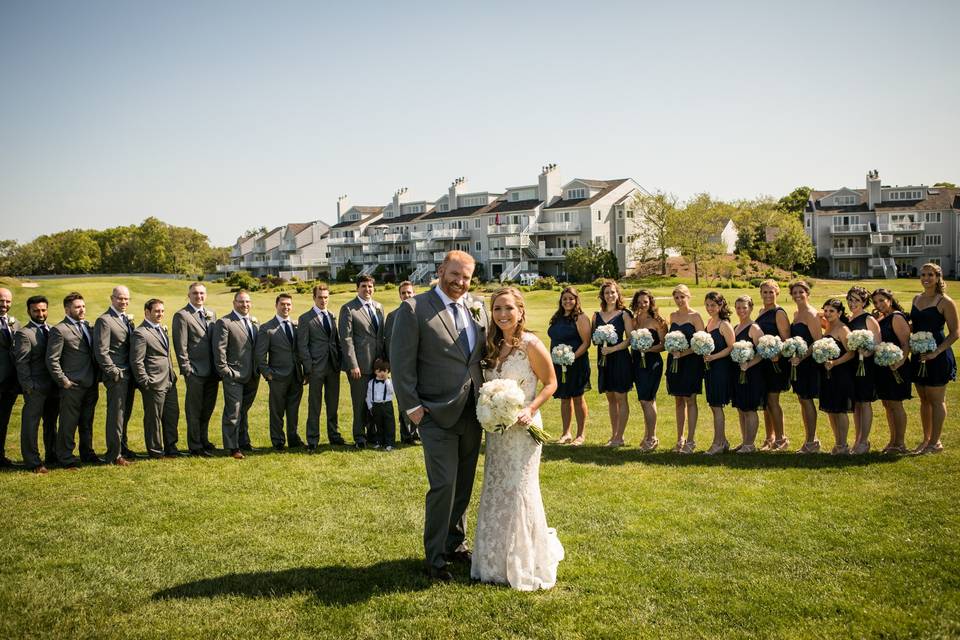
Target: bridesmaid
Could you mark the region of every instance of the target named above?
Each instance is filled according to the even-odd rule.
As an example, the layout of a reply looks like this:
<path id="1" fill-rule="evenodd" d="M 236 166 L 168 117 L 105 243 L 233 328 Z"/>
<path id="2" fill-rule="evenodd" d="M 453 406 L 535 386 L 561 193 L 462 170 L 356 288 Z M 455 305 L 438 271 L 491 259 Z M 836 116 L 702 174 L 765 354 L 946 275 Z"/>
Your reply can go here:
<path id="1" fill-rule="evenodd" d="M 744 371 L 746 375 L 743 384 L 737 374 L 732 404 L 738 411 L 742 442 L 735 450 L 742 454 L 751 453 L 757 450 L 755 442 L 759 426 L 758 409 L 762 408 L 771 396 L 767 392 L 767 385 L 774 380 L 770 377 L 770 370 L 763 366 L 764 360 L 757 354 L 751 361 L 739 365 L 739 370 L 735 367 L 734 371 Z M 759 325 L 751 320 L 754 304 L 750 296 L 745 295 L 737 298 L 735 302 L 735 309 L 739 322 L 734 328 L 735 341 L 749 340 L 756 346 L 764 332 Z M 788 369 L 786 361 L 782 361 L 782 367 Z"/>
<path id="2" fill-rule="evenodd" d="M 561 293 L 558 309 L 551 319 L 548 330 L 551 351 L 557 345 L 566 344 L 574 350 L 575 362 L 563 373 L 560 365 L 554 365 L 556 376 L 559 383 L 553 397 L 560 400 L 562 425 L 563 431 L 558 443 L 579 446 L 583 444 L 585 437 L 585 428 L 588 412 L 584 391 L 590 389 L 590 369 L 588 353 L 591 342 L 591 331 L 589 318 L 582 311 L 580 296 L 578 290 L 572 286 L 567 286 Z M 577 424 L 577 438 L 571 438 L 571 420 L 575 413 Z"/>
<path id="3" fill-rule="evenodd" d="M 847 438 L 849 423 L 847 414 L 853 410 L 854 380 L 857 353 L 847 351 L 847 340 L 851 330 L 847 327 L 848 319 L 843 303 L 839 298 L 830 298 L 823 305 L 824 318 L 827 324 L 825 337 L 832 338 L 839 348 L 841 354 L 838 358 L 824 362 L 820 369 L 820 410 L 827 412 L 835 440 L 835 445 L 831 451 L 833 455 L 850 453 Z"/>
<path id="4" fill-rule="evenodd" d="M 913 378 L 920 401 L 920 409 L 924 440 L 913 451 L 917 454 L 942 452 L 941 436 L 946 414 L 945 392 L 947 383 L 956 379 L 956 362 L 951 346 L 960 336 L 956 303 L 946 295 L 941 266 L 928 263 L 921 268 L 920 279 L 924 292 L 914 297 L 910 315 L 913 332 L 926 331 L 932 332 L 938 346 L 934 352 L 927 354 L 912 354 L 911 361 Z M 927 363 L 925 376 L 918 376 L 921 362 Z M 944 336 L 944 324 L 948 332 Z"/>
<path id="5" fill-rule="evenodd" d="M 876 368 L 874 364 L 873 354 L 865 351 L 863 355 L 864 375 L 855 375 L 853 396 L 854 410 L 855 439 L 852 454 L 864 454 L 870 451 L 869 437 L 872 428 L 873 416 L 872 403 L 877 399 L 876 382 Z M 873 332 L 875 344 L 879 344 L 881 340 L 880 324 L 867 310 L 870 304 L 869 292 L 863 286 L 854 286 L 849 289 L 846 299 L 850 309 L 848 328 L 852 331 L 865 329 Z M 859 362 L 860 353 L 854 358 Z"/>
<path id="6" fill-rule="evenodd" d="M 819 451 L 821 446 L 816 434 L 817 430 L 817 412 L 814 400 L 819 396 L 820 388 L 817 364 L 812 360 L 810 349 L 803 358 L 791 357 L 791 365 L 796 371 L 796 379 L 791 383 L 799 402 L 805 435 L 805 441 L 797 453 L 814 453 Z M 809 347 L 823 336 L 817 309 L 809 303 L 810 285 L 805 280 L 799 280 L 790 285 L 790 294 L 797 306 L 790 328 L 791 337 L 801 336 Z"/>
<path id="7" fill-rule="evenodd" d="M 902 402 L 911 398 L 911 384 L 910 367 L 905 365 L 908 361 L 910 351 L 909 342 L 910 328 L 905 312 L 890 289 L 880 288 L 873 292 L 872 297 L 873 303 L 880 317 L 879 322 L 882 342 L 887 342 L 900 346 L 905 358 L 891 367 L 876 367 L 876 380 L 877 394 L 884 407 L 890 432 L 890 440 L 882 453 L 891 453 L 906 454 L 905 436 L 907 424 L 907 416 Z M 894 371 L 901 377 L 898 383 Z"/>
<path id="8" fill-rule="evenodd" d="M 766 401 L 763 405 L 766 435 L 760 450 L 784 451 L 789 445 L 789 441 L 785 434 L 783 412 L 780 402 L 780 393 L 790 389 L 791 365 L 787 359 L 778 358 L 773 360 L 763 360 L 760 367 L 764 372 L 763 378 L 766 383 Z M 786 341 L 791 336 L 791 326 L 787 311 L 776 302 L 781 290 L 779 284 L 772 278 L 760 283 L 760 294 L 763 306 L 757 318 L 756 323 L 765 335 L 775 335 Z"/>
<path id="9" fill-rule="evenodd" d="M 698 415 L 697 395 L 702 392 L 703 370 L 703 360 L 693 354 L 691 348 L 676 354 L 668 353 L 666 378 L 668 394 L 675 397 L 675 405 L 677 432 L 677 443 L 672 451 L 680 453 L 692 453 L 696 446 L 695 437 Z M 695 332 L 704 329 L 702 317 L 689 306 L 691 295 L 687 285 L 680 284 L 675 287 L 672 296 L 678 309 L 671 313 L 669 331 L 681 331 L 689 340 Z M 676 373 L 672 371 L 672 363 L 676 358 L 678 366 Z M 685 423 L 688 427 L 688 437 L 684 440 L 684 431 Z"/>
<path id="10" fill-rule="evenodd" d="M 725 298 L 717 292 L 709 292 L 705 298 L 705 308 L 710 317 L 705 328 L 713 337 L 714 347 L 713 352 L 703 357 L 705 365 L 705 377 L 706 399 L 713 413 L 714 433 L 713 442 L 705 454 L 712 455 L 729 451 L 729 445 L 725 433 L 724 406 L 730 403 L 733 390 L 733 363 L 729 356 L 735 340 L 733 328 L 729 320 L 731 313 Z"/>
<path id="11" fill-rule="evenodd" d="M 633 383 L 630 358 L 627 351 L 629 344 L 628 334 L 633 328 L 632 315 L 624 308 L 622 292 L 618 283 L 613 280 L 604 280 L 599 295 L 601 310 L 595 313 L 591 333 L 601 324 L 613 324 L 620 341 L 614 345 L 605 344 L 598 347 L 598 392 L 606 394 L 611 424 L 611 437 L 605 446 L 614 447 L 624 446 L 624 433 L 629 417 L 629 408 L 627 393 Z"/>
<path id="12" fill-rule="evenodd" d="M 668 326 L 658 311 L 653 293 L 643 288 L 634 294 L 630 306 L 634 317 L 634 330 L 644 328 L 649 329 L 654 341 L 653 346 L 643 353 L 632 351 L 634 383 L 643 414 L 645 426 L 645 432 L 640 451 L 647 452 L 655 450 L 659 443 L 656 433 L 657 415 L 656 397 L 663 374 L 663 337 Z"/>

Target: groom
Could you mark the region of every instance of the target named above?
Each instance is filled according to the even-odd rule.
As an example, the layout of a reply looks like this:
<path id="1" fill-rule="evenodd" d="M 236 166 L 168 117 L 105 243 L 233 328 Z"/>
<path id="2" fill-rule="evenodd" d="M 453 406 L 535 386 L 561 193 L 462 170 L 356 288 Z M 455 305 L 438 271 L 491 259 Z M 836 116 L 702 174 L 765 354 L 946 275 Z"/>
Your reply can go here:
<path id="1" fill-rule="evenodd" d="M 475 265 L 473 257 L 463 251 L 449 251 L 438 269 L 438 283 L 435 288 L 406 300 L 397 311 L 392 333 L 403 338 L 390 340 L 390 358 L 397 401 L 420 431 L 429 486 L 426 498 L 424 536 L 427 572 L 431 579 L 449 581 L 453 577 L 447 568 L 448 561 L 469 564 L 471 555 L 466 545 L 466 510 L 470 500 L 481 441 L 481 429 L 477 420 L 475 399 L 483 382 L 480 365 L 485 343 L 486 315 L 482 308 L 473 310 L 467 306 L 467 295 Z"/>

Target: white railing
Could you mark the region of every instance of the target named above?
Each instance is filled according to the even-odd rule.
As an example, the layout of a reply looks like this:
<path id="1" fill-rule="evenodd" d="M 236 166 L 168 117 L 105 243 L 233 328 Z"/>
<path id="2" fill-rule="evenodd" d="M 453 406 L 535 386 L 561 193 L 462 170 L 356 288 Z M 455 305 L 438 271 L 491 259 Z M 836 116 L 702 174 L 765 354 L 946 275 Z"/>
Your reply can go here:
<path id="1" fill-rule="evenodd" d="M 925 230 L 925 223 L 921 222 L 899 222 L 880 225 L 878 227 L 878 231 L 883 232 L 921 232 Z"/>
<path id="2" fill-rule="evenodd" d="M 237 258 L 242 256 L 242 251 L 240 247 L 236 246 L 235 246 L 231 249 L 230 256 L 232 258 Z"/>
<path id="3" fill-rule="evenodd" d="M 418 251 L 431 251 L 438 250 L 444 248 L 441 242 L 423 240 L 415 242 L 415 249 Z"/>
<path id="4" fill-rule="evenodd" d="M 444 258 L 446 254 L 446 252 L 440 251 L 441 252 L 436 252 L 432 253 L 433 261 L 438 263 L 443 261 Z"/>
<path id="5" fill-rule="evenodd" d="M 831 250 L 831 255 L 835 257 L 854 256 L 854 257 L 859 256 L 863 257 L 871 255 L 872 251 L 870 247 L 833 247 Z"/>
<path id="6" fill-rule="evenodd" d="M 285 241 L 281 243 L 280 250 L 286 252 L 297 251 L 297 246 L 295 241 Z"/>
<path id="7" fill-rule="evenodd" d="M 400 254 L 394 253 L 392 254 L 383 254 L 378 256 L 377 259 L 379 263 L 404 263 L 410 261 L 410 254 Z"/>
<path id="8" fill-rule="evenodd" d="M 446 228 L 442 229 L 435 229 L 429 232 L 427 238 L 432 241 L 446 239 L 464 239 L 470 237 L 470 231 L 467 229 L 451 228 Z"/>
<path id="9" fill-rule="evenodd" d="M 410 240 L 423 240 L 427 238 L 428 233 L 424 231 L 416 231 L 410 233 Z"/>
<path id="10" fill-rule="evenodd" d="M 840 233 L 867 233 L 871 230 L 869 224 L 852 224 L 848 225 L 831 225 L 831 233 L 837 234 Z"/>
<path id="11" fill-rule="evenodd" d="M 488 225 L 487 230 L 488 235 L 493 235 L 516 234 L 521 232 L 525 229 L 525 225 L 513 224 L 503 224 L 499 225 Z"/>
<path id="12" fill-rule="evenodd" d="M 344 236 L 342 237 L 330 237 L 328 240 L 328 245 L 341 245 L 360 244 L 361 242 L 360 237 L 352 236 Z"/>
<path id="13" fill-rule="evenodd" d="M 410 233 L 388 233 L 386 234 L 377 234 L 370 237 L 370 241 L 374 243 L 380 243 L 389 244 L 408 241 L 410 240 Z"/>
<path id="14" fill-rule="evenodd" d="M 888 245 L 893 243 L 893 234 L 874 233 L 870 233 L 870 240 L 872 244 L 883 245 Z"/>
<path id="15" fill-rule="evenodd" d="M 429 277 L 432 272 L 432 265 L 420 264 L 410 275 L 410 280 L 417 283 L 422 281 Z"/>
<path id="16" fill-rule="evenodd" d="M 538 249 L 537 254 L 539 258 L 565 258 L 567 250 L 566 248 L 552 247 L 548 248 L 547 247 Z"/>
<path id="17" fill-rule="evenodd" d="M 904 256 L 918 256 L 924 254 L 924 246 L 909 246 L 899 245 L 891 248 L 891 255 Z"/>
<path id="18" fill-rule="evenodd" d="M 328 260 L 325 258 L 306 258 L 302 256 L 290 256 L 287 260 L 287 264 L 292 267 L 295 266 L 324 266 L 328 264 Z"/>
<path id="19" fill-rule="evenodd" d="M 869 266 L 873 268 L 896 267 L 895 261 L 891 258 L 870 258 L 868 262 Z"/>
<path id="20" fill-rule="evenodd" d="M 415 261 L 422 264 L 423 263 L 432 262 L 432 253 L 424 251 L 420 251 L 415 254 Z"/>
<path id="21" fill-rule="evenodd" d="M 488 253 L 490 259 L 494 260 L 499 259 L 509 259 L 513 258 L 515 254 L 514 250 L 505 249 L 499 248 L 494 249 L 490 249 Z"/>
<path id="22" fill-rule="evenodd" d="M 378 265 L 377 263 L 372 263 L 374 264 L 369 264 L 364 266 L 361 270 L 358 275 L 371 275 L 376 269 Z"/>
<path id="23" fill-rule="evenodd" d="M 530 225 L 529 232 L 538 234 L 561 233 L 570 233 L 574 232 L 579 233 L 581 230 L 581 225 L 579 221 L 571 221 L 567 222 L 539 222 Z"/>
<path id="24" fill-rule="evenodd" d="M 329 261 L 331 265 L 345 265 L 348 261 L 353 260 L 354 264 L 359 264 L 358 256 L 342 256 L 334 255 L 330 257 Z"/>

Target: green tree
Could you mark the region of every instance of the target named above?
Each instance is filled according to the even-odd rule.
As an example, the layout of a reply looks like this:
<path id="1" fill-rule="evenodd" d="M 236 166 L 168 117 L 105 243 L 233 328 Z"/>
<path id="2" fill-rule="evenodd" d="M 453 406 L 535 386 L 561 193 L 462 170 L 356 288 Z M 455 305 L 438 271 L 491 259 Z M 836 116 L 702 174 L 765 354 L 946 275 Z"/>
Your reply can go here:
<path id="1" fill-rule="evenodd" d="M 785 218 L 776 231 L 776 236 L 772 243 L 772 250 L 768 262 L 774 266 L 789 271 L 807 271 L 814 263 L 816 256 L 812 241 L 806 233 L 801 223 L 792 218 Z"/>
<path id="2" fill-rule="evenodd" d="M 938 182 L 933 185 L 933 187 L 952 188 L 956 188 L 957 184 L 950 182 Z"/>
<path id="3" fill-rule="evenodd" d="M 576 247 L 567 251 L 565 258 L 565 269 L 571 282 L 590 282 L 598 277 L 615 278 L 619 275 L 619 268 L 615 254 L 595 244 L 591 243 L 585 246 Z"/>
<path id="4" fill-rule="evenodd" d="M 803 222 L 803 215 L 810 196 L 811 188 L 807 186 L 801 186 L 796 188 L 787 195 L 781 198 L 777 203 L 780 210 L 784 213 L 793 215 L 798 221 Z"/>
<path id="5" fill-rule="evenodd" d="M 695 283 L 699 285 L 700 269 L 702 264 L 723 253 L 726 249 L 720 242 L 720 235 L 726 222 L 731 218 L 732 207 L 722 202 L 715 200 L 707 193 L 702 193 L 695 196 L 675 215 L 670 227 L 674 230 L 674 244 L 684 257 L 694 265 Z"/>
<path id="6" fill-rule="evenodd" d="M 633 203 L 635 223 L 640 228 L 637 237 L 639 244 L 638 255 L 633 257 L 638 260 L 644 261 L 655 256 L 660 262 L 660 275 L 666 275 L 667 252 L 671 245 L 671 231 L 670 222 L 675 216 L 677 208 L 677 199 L 675 195 L 658 191 L 653 194 L 638 192 L 634 197 Z"/>

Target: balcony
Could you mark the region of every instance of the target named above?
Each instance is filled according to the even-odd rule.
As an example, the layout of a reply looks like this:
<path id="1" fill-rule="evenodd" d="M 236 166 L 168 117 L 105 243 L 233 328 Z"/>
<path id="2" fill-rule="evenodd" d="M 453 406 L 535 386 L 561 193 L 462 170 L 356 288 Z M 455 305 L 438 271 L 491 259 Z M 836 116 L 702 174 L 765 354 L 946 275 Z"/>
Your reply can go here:
<path id="1" fill-rule="evenodd" d="M 831 225 L 830 229 L 832 234 L 866 234 L 870 232 L 870 224 L 851 224 L 849 225 Z"/>
<path id="2" fill-rule="evenodd" d="M 429 232 L 426 238 L 432 241 L 440 240 L 463 239 L 469 239 L 470 235 L 469 229 L 448 228 L 446 229 L 435 229 Z"/>
<path id="3" fill-rule="evenodd" d="M 566 248 L 554 247 L 548 248 L 540 248 L 537 252 L 537 257 L 541 259 L 565 259 L 567 250 Z"/>
<path id="4" fill-rule="evenodd" d="M 410 233 L 388 233 L 386 234 L 379 234 L 371 238 L 371 241 L 374 242 L 386 244 L 390 244 L 402 242 L 406 242 L 410 240 Z"/>
<path id="5" fill-rule="evenodd" d="M 418 251 L 422 251 L 427 252 L 431 251 L 440 250 L 444 248 L 441 242 L 433 241 L 422 240 L 415 242 L 415 249 Z"/>
<path id="6" fill-rule="evenodd" d="M 573 221 L 569 222 L 544 222 L 536 223 L 531 225 L 528 232 L 541 235 L 552 234 L 579 233 L 581 230 L 581 225 L 579 221 Z"/>
<path id="7" fill-rule="evenodd" d="M 242 256 L 242 250 L 239 246 L 235 246 L 231 249 L 230 256 L 232 258 L 238 258 Z"/>
<path id="8" fill-rule="evenodd" d="M 893 234 L 875 233 L 870 233 L 870 240 L 871 244 L 876 245 L 889 245 L 893 244 Z"/>
<path id="9" fill-rule="evenodd" d="M 230 273 L 238 271 L 242 269 L 242 265 L 232 264 L 218 264 L 216 267 L 216 271 L 219 273 Z"/>
<path id="10" fill-rule="evenodd" d="M 432 254 L 426 251 L 420 251 L 415 254 L 415 261 L 420 264 L 427 263 L 431 263 L 433 259 Z"/>
<path id="11" fill-rule="evenodd" d="M 526 227 L 525 225 L 511 224 L 503 224 L 499 225 L 488 225 L 487 230 L 487 235 L 497 235 L 518 234 L 523 231 Z"/>
<path id="12" fill-rule="evenodd" d="M 511 259 L 515 257 L 517 252 L 514 250 L 499 248 L 495 248 L 489 250 L 489 259 L 494 260 L 498 260 Z"/>
<path id="13" fill-rule="evenodd" d="M 328 258 L 306 258 L 302 256 L 295 255 L 293 256 L 289 256 L 287 260 L 287 265 L 293 267 L 325 266 L 329 264 Z"/>
<path id="14" fill-rule="evenodd" d="M 890 251 L 891 255 L 896 256 L 922 256 L 924 253 L 924 246 L 914 246 L 898 245 L 891 248 Z"/>
<path id="15" fill-rule="evenodd" d="M 891 258 L 870 258 L 868 262 L 869 266 L 872 268 L 896 267 L 895 261 Z"/>
<path id="16" fill-rule="evenodd" d="M 831 250 L 831 256 L 836 257 L 868 257 L 871 255 L 872 251 L 870 247 L 833 247 Z"/>
<path id="17" fill-rule="evenodd" d="M 445 257 L 446 256 L 446 252 L 441 251 L 439 252 L 435 252 L 432 254 L 433 260 L 433 262 L 437 263 L 441 263 Z"/>
<path id="18" fill-rule="evenodd" d="M 406 263 L 410 262 L 410 254 L 404 254 L 393 253 L 389 254 L 382 254 L 377 257 L 377 261 L 381 264 L 387 264 Z"/>
<path id="19" fill-rule="evenodd" d="M 423 240 L 427 239 L 428 232 L 423 231 L 415 231 L 410 233 L 410 240 Z"/>
<path id="20" fill-rule="evenodd" d="M 354 245 L 367 244 L 368 238 L 364 236 L 344 236 L 342 237 L 332 237 L 328 239 L 328 245 L 335 246 Z"/>
<path id="21" fill-rule="evenodd" d="M 340 266 L 345 265 L 348 261 L 352 261 L 356 265 L 362 264 L 358 256 L 334 255 L 330 257 L 329 262 L 331 265 L 335 265 Z"/>
<path id="22" fill-rule="evenodd" d="M 879 225 L 878 229 L 880 232 L 901 233 L 917 233 L 925 231 L 925 222 L 898 222 L 883 225 Z"/>
<path id="23" fill-rule="evenodd" d="M 280 246 L 280 251 L 285 252 L 294 252 L 298 249 L 295 241 L 283 241 Z"/>

